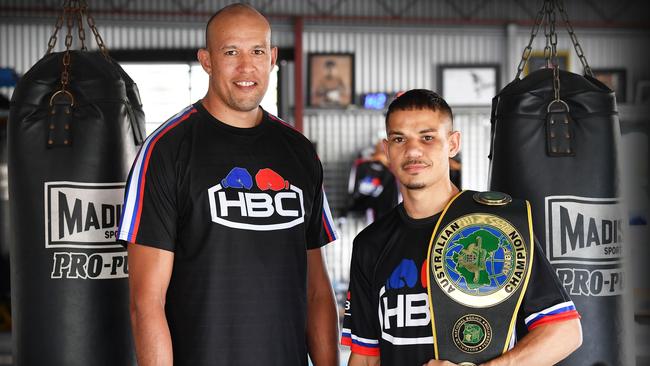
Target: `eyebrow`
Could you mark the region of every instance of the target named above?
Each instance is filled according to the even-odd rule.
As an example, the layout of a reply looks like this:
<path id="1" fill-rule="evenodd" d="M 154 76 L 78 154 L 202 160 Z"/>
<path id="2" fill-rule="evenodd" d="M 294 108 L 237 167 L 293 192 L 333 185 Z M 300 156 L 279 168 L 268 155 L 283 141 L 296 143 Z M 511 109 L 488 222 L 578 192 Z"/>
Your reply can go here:
<path id="1" fill-rule="evenodd" d="M 236 49 L 241 48 L 235 45 L 225 45 L 220 48 L 221 50 L 226 49 Z M 256 49 L 260 48 L 264 48 L 267 46 L 263 44 L 259 44 L 251 47 L 251 48 Z"/>
<path id="2" fill-rule="evenodd" d="M 434 132 L 434 133 L 439 131 L 438 130 L 433 128 L 430 128 L 426 129 L 418 131 L 419 134 L 422 134 Z M 398 131 L 390 130 L 387 134 L 388 136 L 393 135 L 404 135 L 404 133 L 400 131 Z"/>

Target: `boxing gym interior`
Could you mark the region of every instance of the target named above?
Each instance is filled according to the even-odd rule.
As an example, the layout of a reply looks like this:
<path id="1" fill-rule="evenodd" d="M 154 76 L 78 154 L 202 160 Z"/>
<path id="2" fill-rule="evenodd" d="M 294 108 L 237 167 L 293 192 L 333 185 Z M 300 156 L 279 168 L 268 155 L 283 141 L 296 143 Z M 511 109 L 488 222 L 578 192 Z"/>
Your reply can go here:
<path id="1" fill-rule="evenodd" d="M 452 177 L 459 189 L 503 191 L 531 201 L 536 238 L 582 317 L 583 343 L 562 365 L 650 365 L 650 283 L 646 271 L 650 259 L 648 185 L 648 137 L 650 121 L 650 72 L 647 49 L 650 32 L 646 0 L 320 0 L 253 0 L 249 3 L 269 19 L 278 56 L 262 106 L 310 139 L 323 165 L 323 184 L 339 238 L 324 247 L 327 269 L 343 320 L 354 237 L 372 221 L 379 178 L 364 181 L 353 169 L 358 161 L 374 157 L 376 145 L 385 137 L 385 110 L 394 98 L 409 89 L 430 89 L 444 97 L 454 112 L 454 128 L 462 133 L 462 151 L 450 164 Z M 0 365 L 33 365 L 19 362 L 25 354 L 42 352 L 57 365 L 85 365 L 74 355 L 101 354 L 134 347 L 127 342 L 114 343 L 131 330 L 115 325 L 127 317 L 109 312 L 128 311 L 126 253 L 115 237 L 123 202 L 87 196 L 91 182 L 107 190 L 122 189 L 140 144 L 169 118 L 207 94 L 208 76 L 195 57 L 205 41 L 205 23 L 215 11 L 233 2 L 223 0 L 0 0 Z M 97 109 L 107 127 L 84 130 L 84 120 L 98 117 L 74 113 L 74 82 L 92 83 L 105 77 L 114 80 L 89 88 L 98 100 L 118 95 L 126 101 L 119 110 Z M 530 95 L 546 100 L 532 130 L 514 122 Z M 70 50 L 110 58 L 122 68 L 108 70 L 91 62 L 83 68 L 65 56 Z M 71 156 L 69 150 L 81 144 L 72 137 L 102 144 L 109 139 L 103 156 Z M 571 134 L 548 128 L 555 112 L 569 117 Z M 74 203 L 96 205 L 95 223 L 86 206 L 77 211 Z M 543 160 L 526 147 L 537 138 Z M 340 365 L 346 365 L 351 350 L 341 345 Z M 90 351 L 75 348 L 75 339 L 98 348 Z M 108 300 L 123 299 L 123 307 L 107 306 Z M 545 105 L 562 97 L 559 111 Z M 51 207 L 62 204 L 66 211 L 58 217 Z"/>

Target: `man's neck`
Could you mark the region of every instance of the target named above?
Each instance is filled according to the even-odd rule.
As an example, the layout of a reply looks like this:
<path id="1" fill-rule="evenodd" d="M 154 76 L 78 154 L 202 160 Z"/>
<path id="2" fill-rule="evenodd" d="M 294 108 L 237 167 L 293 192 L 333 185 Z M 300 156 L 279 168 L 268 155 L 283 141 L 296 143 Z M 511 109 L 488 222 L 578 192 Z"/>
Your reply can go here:
<path id="1" fill-rule="evenodd" d="M 261 123 L 263 115 L 263 110 L 259 107 L 249 111 L 237 111 L 232 109 L 221 103 L 219 103 L 206 96 L 201 101 L 206 110 L 214 117 L 225 124 L 239 128 L 249 128 L 254 127 Z"/>
<path id="2" fill-rule="evenodd" d="M 459 191 L 451 182 L 447 180 L 436 185 L 423 189 L 411 190 L 401 186 L 404 208 L 409 217 L 416 219 L 426 218 L 434 215 L 442 211 L 447 204 Z"/>

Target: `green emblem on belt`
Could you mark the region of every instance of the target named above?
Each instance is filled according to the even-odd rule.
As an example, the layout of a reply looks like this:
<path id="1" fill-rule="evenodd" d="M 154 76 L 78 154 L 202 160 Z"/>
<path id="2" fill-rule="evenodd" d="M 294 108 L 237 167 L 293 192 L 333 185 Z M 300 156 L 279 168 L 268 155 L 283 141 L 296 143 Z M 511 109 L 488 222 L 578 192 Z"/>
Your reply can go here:
<path id="1" fill-rule="evenodd" d="M 469 314 L 460 318 L 454 325 L 452 332 L 452 338 L 456 346 L 464 353 L 477 353 L 487 348 L 491 341 L 492 337 L 492 331 L 490 325 L 485 318 L 474 314 Z"/>
<path id="2" fill-rule="evenodd" d="M 478 344 L 485 338 L 485 333 L 482 327 L 477 324 L 467 323 L 464 326 L 462 336 L 463 336 L 461 342 L 469 346 L 473 346 Z"/>
<path id="3" fill-rule="evenodd" d="M 457 271 L 463 278 L 468 289 L 475 289 L 491 284 L 490 274 L 487 267 L 490 265 L 494 268 L 494 261 L 498 261 L 506 264 L 510 269 L 512 266 L 512 259 L 507 246 L 503 246 L 503 251 L 505 255 L 495 259 L 496 252 L 499 248 L 499 238 L 487 230 L 481 229 L 468 236 L 457 240 L 456 243 L 460 244 L 459 250 L 455 250 L 447 251 L 447 255 L 451 257 Z M 511 260 L 505 260 L 506 256 Z"/>
<path id="4" fill-rule="evenodd" d="M 508 221 L 498 216 L 489 214 L 471 214 L 460 217 L 441 230 L 435 240 L 431 258 L 431 266 L 436 281 L 444 293 L 455 301 L 469 307 L 481 308 L 493 306 L 509 298 L 524 281 L 528 264 L 526 244 L 518 230 Z"/>
<path id="5" fill-rule="evenodd" d="M 512 201 L 512 197 L 507 194 L 501 192 L 491 191 L 484 192 L 478 192 L 473 195 L 473 199 L 477 202 L 481 204 L 492 206 L 500 206 L 508 204 Z"/>

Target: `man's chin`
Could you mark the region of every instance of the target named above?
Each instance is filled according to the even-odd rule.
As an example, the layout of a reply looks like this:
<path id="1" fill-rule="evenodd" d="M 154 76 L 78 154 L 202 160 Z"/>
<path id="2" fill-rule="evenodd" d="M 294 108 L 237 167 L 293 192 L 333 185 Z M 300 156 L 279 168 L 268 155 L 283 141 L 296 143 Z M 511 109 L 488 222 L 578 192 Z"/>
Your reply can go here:
<path id="1" fill-rule="evenodd" d="M 414 182 L 412 183 L 408 183 L 404 184 L 405 187 L 410 190 L 420 190 L 425 188 L 427 186 L 423 183 L 418 182 Z"/>
<path id="2" fill-rule="evenodd" d="M 240 112 L 249 112 L 257 109 L 261 102 L 262 98 L 250 98 L 252 99 L 247 99 L 233 100 L 229 103 L 231 108 Z"/>
<path id="3" fill-rule="evenodd" d="M 231 105 L 234 110 L 241 112 L 250 112 L 255 110 L 259 107 L 259 103 L 255 104 L 251 103 L 247 103 L 245 104 L 235 104 Z"/>

